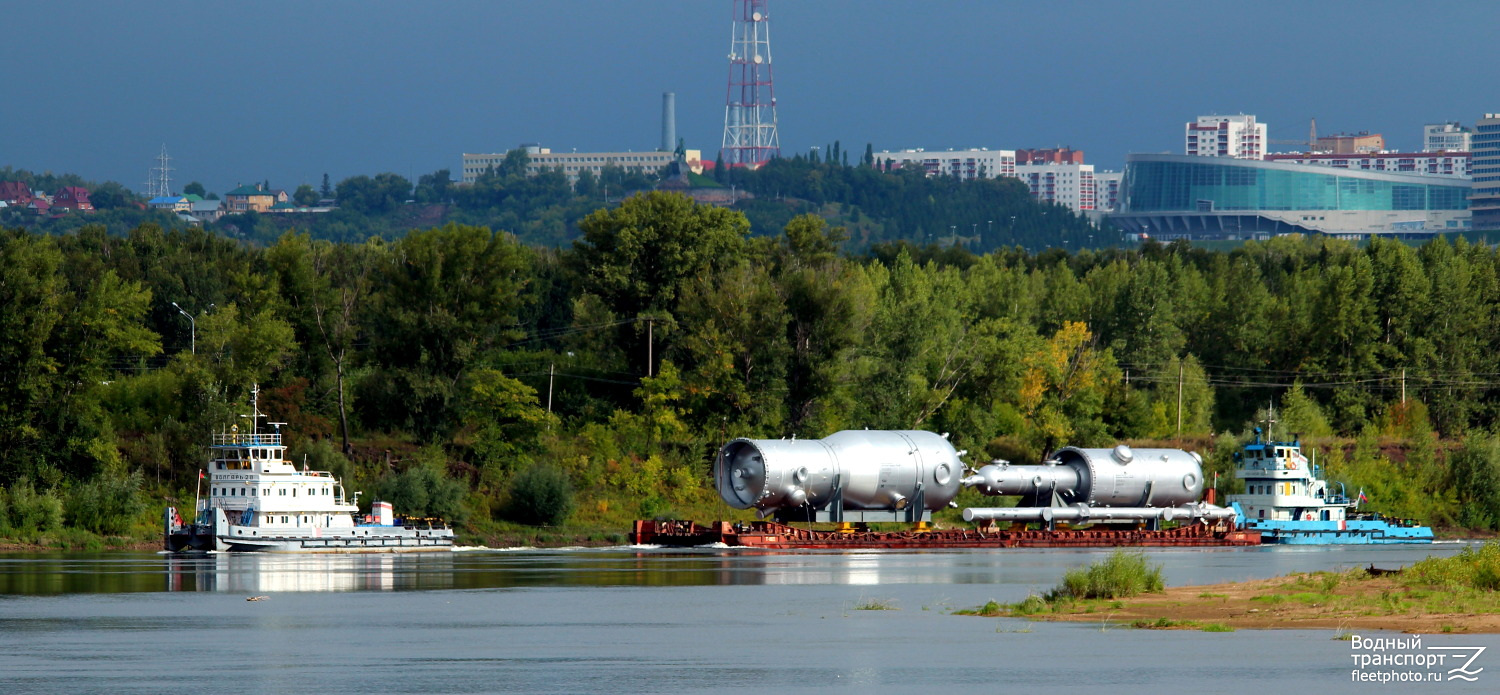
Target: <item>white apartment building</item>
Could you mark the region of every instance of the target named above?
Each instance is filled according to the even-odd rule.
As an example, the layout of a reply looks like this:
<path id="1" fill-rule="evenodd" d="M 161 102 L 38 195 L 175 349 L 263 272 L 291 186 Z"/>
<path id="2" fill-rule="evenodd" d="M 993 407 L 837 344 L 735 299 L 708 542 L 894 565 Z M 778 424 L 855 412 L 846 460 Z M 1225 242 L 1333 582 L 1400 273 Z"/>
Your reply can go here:
<path id="1" fill-rule="evenodd" d="M 598 175 L 606 166 L 615 165 L 633 173 L 652 174 L 669 165 L 676 157 L 675 153 L 651 151 L 639 152 L 578 152 L 560 153 L 534 145 L 522 145 L 530 157 L 526 173 L 530 177 L 548 169 L 561 168 L 570 183 L 575 183 L 580 173 L 586 170 Z M 462 155 L 462 182 L 472 184 L 490 167 L 499 167 L 505 160 L 507 153 L 474 154 L 466 153 Z"/>
<path id="2" fill-rule="evenodd" d="M 1325 166 L 1353 170 L 1399 172 L 1444 176 L 1467 177 L 1471 175 L 1471 154 L 1465 151 L 1416 153 L 1402 152 L 1382 152 L 1363 154 L 1303 153 L 1270 154 L 1263 158 L 1268 161 L 1274 161 Z"/>
<path id="3" fill-rule="evenodd" d="M 885 169 L 888 164 L 892 169 L 912 162 L 921 164 L 928 176 L 953 176 L 964 180 L 982 177 L 989 178 L 1016 175 L 1016 150 L 967 149 L 963 150 L 927 151 L 919 148 L 896 151 L 874 152 L 874 164 L 879 169 Z"/>
<path id="4" fill-rule="evenodd" d="M 1095 187 L 1094 202 L 1095 210 L 1103 212 L 1111 212 L 1120 210 L 1120 188 L 1123 177 L 1123 172 L 1112 171 L 1094 172 L 1093 176 Z"/>
<path id="5" fill-rule="evenodd" d="M 1095 209 L 1096 188 L 1094 166 L 1090 164 L 1064 164 L 1040 163 L 1017 165 L 1015 176 L 1028 185 L 1033 196 L 1040 200 L 1065 206 L 1076 212 L 1091 211 Z"/>
<path id="6" fill-rule="evenodd" d="M 1473 129 L 1465 127 L 1455 122 L 1438 124 L 1428 124 L 1423 127 L 1423 152 L 1468 152 L 1472 150 Z"/>
<path id="7" fill-rule="evenodd" d="M 1185 153 L 1189 155 L 1227 157 L 1258 160 L 1264 158 L 1268 126 L 1257 122 L 1254 115 L 1241 114 L 1228 116 L 1199 116 L 1195 122 L 1185 124 Z"/>

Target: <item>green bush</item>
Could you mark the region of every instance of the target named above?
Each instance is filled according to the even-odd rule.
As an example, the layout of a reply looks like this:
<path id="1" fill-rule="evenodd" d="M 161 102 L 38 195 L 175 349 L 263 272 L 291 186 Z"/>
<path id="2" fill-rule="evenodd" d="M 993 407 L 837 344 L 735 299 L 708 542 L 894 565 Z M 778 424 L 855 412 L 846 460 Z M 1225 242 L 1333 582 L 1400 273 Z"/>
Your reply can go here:
<path id="1" fill-rule="evenodd" d="M 1143 593 L 1162 591 L 1164 586 L 1160 565 L 1149 566 L 1143 553 L 1137 552 L 1116 551 L 1103 561 L 1093 563 L 1087 567 L 1070 570 L 1065 574 L 1063 582 L 1052 591 L 1053 598 L 1071 598 L 1080 599 L 1128 597 Z"/>
<path id="2" fill-rule="evenodd" d="M 574 491 L 565 473 L 552 465 L 536 464 L 527 469 L 514 478 L 510 487 L 509 517 L 518 522 L 533 525 L 556 525 L 562 523 L 574 510 Z"/>
<path id="3" fill-rule="evenodd" d="M 146 508 L 146 502 L 141 498 L 142 474 L 138 471 L 126 476 L 116 476 L 102 473 L 91 480 L 74 486 L 68 493 L 65 508 L 65 519 L 70 526 L 102 534 L 115 535 L 123 534 L 129 529 L 131 524 Z"/>
<path id="4" fill-rule="evenodd" d="M 1019 616 L 1034 615 L 1047 609 L 1047 603 L 1044 598 L 1035 594 L 1030 594 L 1026 599 L 1013 605 L 1011 609 L 1013 614 Z M 994 615 L 999 613 L 999 607 L 992 601 L 984 606 L 981 615 Z"/>
<path id="5" fill-rule="evenodd" d="M 346 486 L 346 490 L 352 490 L 355 482 L 355 467 L 331 439 L 306 439 L 289 448 L 288 457 L 298 469 L 302 468 L 304 464 L 312 471 L 328 471 Z"/>
<path id="6" fill-rule="evenodd" d="M 7 524 L 11 529 L 22 532 L 36 532 L 56 530 L 61 527 L 63 520 L 63 502 L 50 492 L 37 492 L 30 480 L 23 478 L 9 490 L 7 502 L 8 514 Z"/>
<path id="7" fill-rule="evenodd" d="M 437 462 L 423 460 L 394 476 L 385 477 L 376 488 L 381 500 L 390 502 L 398 516 L 437 517 L 453 522 L 461 522 L 467 518 L 467 510 L 462 502 L 467 489 L 463 482 L 450 478 Z"/>
<path id="8" fill-rule="evenodd" d="M 1500 542 L 1490 540 L 1478 548 L 1466 548 L 1451 557 L 1429 557 L 1407 568 L 1399 575 L 1402 583 L 1408 586 L 1437 586 L 1455 589 L 1469 588 L 1485 591 L 1500 591 Z"/>

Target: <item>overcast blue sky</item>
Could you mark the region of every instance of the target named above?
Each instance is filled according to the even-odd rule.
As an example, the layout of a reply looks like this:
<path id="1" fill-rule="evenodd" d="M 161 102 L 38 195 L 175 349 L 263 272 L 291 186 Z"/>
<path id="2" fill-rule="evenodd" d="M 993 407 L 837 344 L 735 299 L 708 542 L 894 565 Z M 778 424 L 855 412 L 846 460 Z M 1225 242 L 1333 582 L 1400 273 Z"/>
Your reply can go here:
<path id="1" fill-rule="evenodd" d="M 528 141 L 561 150 L 650 150 L 659 143 L 661 92 L 676 92 L 678 134 L 711 157 L 721 139 L 732 1 L 360 2 L 0 2 L 7 36 L 0 44 L 0 65 L 10 80 L 0 103 L 0 164 L 118 181 L 138 190 L 163 143 L 174 158 L 176 188 L 193 179 L 220 193 L 240 183 L 269 179 L 277 188 L 390 170 L 410 177 L 460 165 L 460 153 L 502 151 Z M 1382 131 L 1393 148 L 1417 149 L 1422 123 L 1456 120 L 1469 124 L 1486 111 L 1500 111 L 1500 2 L 1234 2 L 1155 0 L 1104 2 L 770 0 L 771 34 L 781 140 L 785 155 L 839 140 L 847 150 L 968 147 L 1015 148 L 1072 145 L 1102 168 L 1119 168 L 1127 152 L 1180 151 L 1183 123 L 1202 113 L 1253 113 L 1269 125 L 1271 139 L 1305 139 L 1310 116 L 1322 132 Z"/>

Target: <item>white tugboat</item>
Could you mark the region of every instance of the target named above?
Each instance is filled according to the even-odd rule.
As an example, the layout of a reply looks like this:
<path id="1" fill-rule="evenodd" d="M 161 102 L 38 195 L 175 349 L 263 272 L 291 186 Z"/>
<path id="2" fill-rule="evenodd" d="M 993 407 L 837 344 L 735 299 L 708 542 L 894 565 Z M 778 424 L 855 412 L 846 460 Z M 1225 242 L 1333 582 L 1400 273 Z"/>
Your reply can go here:
<path id="1" fill-rule="evenodd" d="M 1245 480 L 1245 494 L 1227 496 L 1244 529 L 1261 533 L 1263 543 L 1305 545 L 1431 543 L 1434 537 L 1431 528 L 1409 520 L 1386 518 L 1377 513 L 1355 512 L 1364 494 L 1350 500 L 1343 488 L 1336 492 L 1324 478 L 1322 469 L 1303 455 L 1299 440 L 1287 442 L 1262 439 L 1262 429 L 1256 426 L 1254 441 L 1235 454 L 1236 477 Z"/>
<path id="2" fill-rule="evenodd" d="M 389 503 L 375 501 L 368 516 L 358 521 L 357 492 L 349 498 L 341 482 L 326 471 L 298 470 L 287 458 L 279 423 L 269 423 L 275 432 L 259 433 L 258 387 L 252 390 L 252 411 L 250 433 L 242 433 L 234 426 L 229 432 L 212 435 L 213 458 L 206 476 L 200 471 L 199 486 L 208 483 L 208 495 L 197 499 L 195 521 L 186 524 L 176 509 L 168 506 L 165 513 L 165 546 L 168 551 L 371 552 L 449 551 L 453 545 L 453 532 L 446 524 L 398 522 Z"/>

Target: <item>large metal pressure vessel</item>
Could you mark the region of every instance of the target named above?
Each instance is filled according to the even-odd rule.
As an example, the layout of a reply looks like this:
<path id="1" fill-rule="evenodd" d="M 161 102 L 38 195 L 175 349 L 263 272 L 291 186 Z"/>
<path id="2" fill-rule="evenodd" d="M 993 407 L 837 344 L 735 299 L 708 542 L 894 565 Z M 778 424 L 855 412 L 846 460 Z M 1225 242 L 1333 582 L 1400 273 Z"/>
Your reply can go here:
<path id="1" fill-rule="evenodd" d="M 921 493 L 924 508 L 931 511 L 945 506 L 958 494 L 963 466 L 958 453 L 944 437 L 927 431 L 890 431 L 844 430 L 820 440 L 769 440 L 735 439 L 724 446 L 716 459 L 714 476 L 719 493 L 728 505 L 741 509 L 756 508 L 766 515 L 778 509 L 800 507 L 823 508 L 841 487 L 842 508 L 854 510 L 903 510 Z"/>
<path id="2" fill-rule="evenodd" d="M 1003 463 L 988 464 L 962 482 L 990 495 L 1014 495 L 1023 497 L 1020 506 L 1028 507 L 1084 504 L 1095 507 L 1160 507 L 1190 504 L 1197 501 L 1203 490 L 1201 460 L 1196 453 L 1175 449 L 1133 449 L 1123 444 L 1110 449 L 1085 449 L 1070 447 L 1059 450 L 1048 464 L 1013 466 Z"/>

